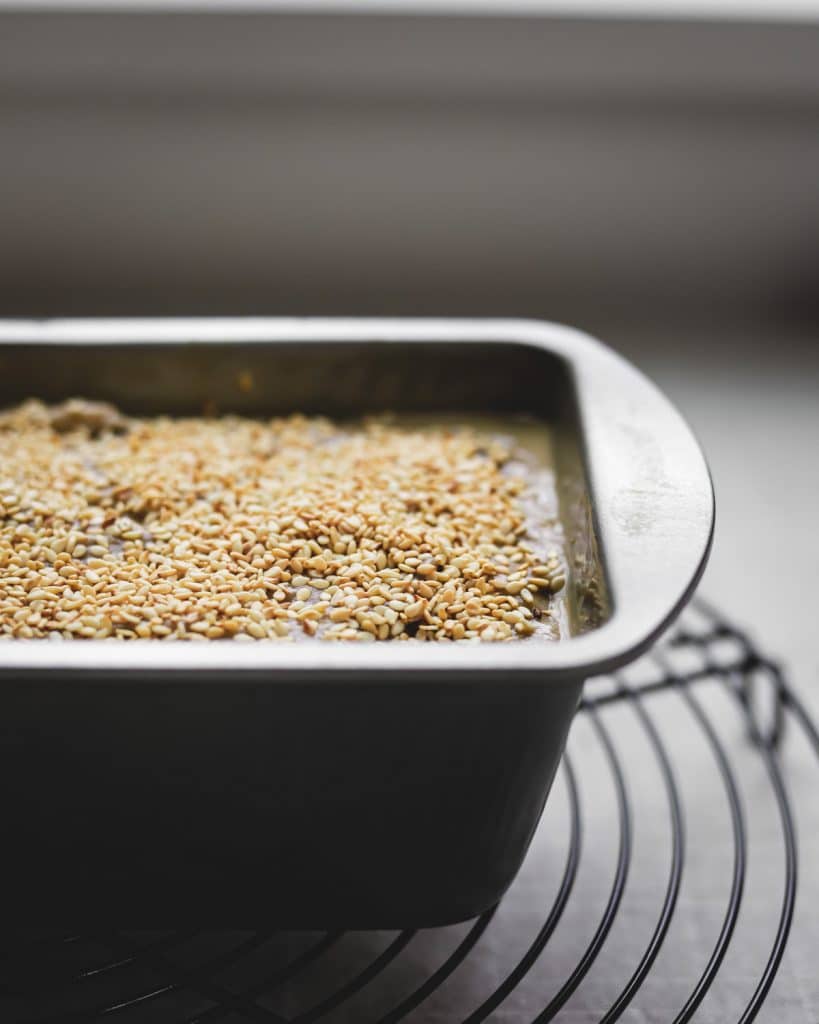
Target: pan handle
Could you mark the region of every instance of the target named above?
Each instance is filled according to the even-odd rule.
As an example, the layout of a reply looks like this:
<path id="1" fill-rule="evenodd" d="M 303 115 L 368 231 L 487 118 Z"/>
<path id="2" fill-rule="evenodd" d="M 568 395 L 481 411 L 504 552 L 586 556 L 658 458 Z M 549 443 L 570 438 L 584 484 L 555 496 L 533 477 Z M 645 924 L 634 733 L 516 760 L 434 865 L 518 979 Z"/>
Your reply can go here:
<path id="1" fill-rule="evenodd" d="M 539 324 L 545 348 L 564 353 L 575 377 L 585 462 L 590 483 L 599 544 L 607 577 L 612 614 L 606 625 L 585 638 L 591 671 L 608 671 L 633 658 L 652 643 L 687 602 L 702 575 L 712 543 L 715 513 L 713 484 L 702 450 L 685 421 L 662 392 L 643 374 L 611 350 L 586 335 L 568 328 Z"/>

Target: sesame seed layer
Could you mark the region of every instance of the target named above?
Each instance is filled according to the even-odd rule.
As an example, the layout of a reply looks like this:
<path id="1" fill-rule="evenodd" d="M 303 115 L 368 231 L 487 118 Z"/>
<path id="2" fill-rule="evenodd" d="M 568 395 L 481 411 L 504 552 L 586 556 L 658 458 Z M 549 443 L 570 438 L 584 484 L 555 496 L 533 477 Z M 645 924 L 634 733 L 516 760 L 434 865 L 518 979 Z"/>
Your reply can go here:
<path id="1" fill-rule="evenodd" d="M 525 510 L 533 498 L 527 473 L 508 471 L 517 454 L 511 444 L 465 425 L 422 430 L 378 419 L 350 425 L 297 415 L 268 421 L 232 416 L 213 418 L 129 418 L 107 405 L 76 400 L 50 407 L 33 400 L 0 415 L 0 636 L 27 638 L 293 639 L 299 637 L 359 641 L 405 640 L 500 641 L 529 637 L 551 617 L 553 597 L 566 583 L 560 554 L 539 549 Z"/>

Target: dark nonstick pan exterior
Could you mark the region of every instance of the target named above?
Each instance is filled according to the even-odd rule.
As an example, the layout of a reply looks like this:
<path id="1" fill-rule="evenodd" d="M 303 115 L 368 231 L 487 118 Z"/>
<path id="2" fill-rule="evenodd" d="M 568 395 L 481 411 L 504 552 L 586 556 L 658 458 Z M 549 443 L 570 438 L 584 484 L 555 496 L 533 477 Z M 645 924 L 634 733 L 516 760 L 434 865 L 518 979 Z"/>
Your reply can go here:
<path id="1" fill-rule="evenodd" d="M 2 700 L 2 758 L 18 770 L 4 781 L 4 818 L 15 826 L 5 834 L 2 854 L 6 915 L 30 924 L 95 920 L 156 926 L 193 922 L 238 926 L 270 924 L 288 928 L 433 926 L 467 918 L 496 903 L 518 870 L 548 793 L 580 692 L 579 680 L 552 686 L 451 684 L 443 677 L 418 685 L 409 679 L 389 685 L 362 682 L 270 685 L 264 682 L 193 685 L 168 681 L 146 688 L 138 682 L 109 686 L 83 681 L 18 682 L 4 689 Z"/>
<path id="2" fill-rule="evenodd" d="M 6 641 L 0 644 L 0 766 L 5 836 L 0 851 L 6 921 L 30 925 L 92 922 L 155 926 L 191 922 L 227 926 L 270 924 L 291 928 L 432 926 L 469 918 L 497 902 L 520 866 L 548 794 L 585 677 L 621 665 L 651 642 L 688 598 L 705 564 L 713 526 L 713 493 L 704 459 L 683 421 L 653 385 L 603 346 L 569 329 L 529 321 L 234 321 L 0 323 L 0 405 L 36 395 L 52 401 L 74 393 L 114 400 L 133 412 L 191 412 L 208 398 L 226 409 L 267 415 L 299 409 L 341 415 L 383 409 L 527 412 L 548 419 L 557 439 L 558 467 L 565 485 L 561 501 L 577 589 L 593 569 L 609 607 L 600 625 L 561 644 L 276 644 Z M 236 387 L 236 374 L 250 370 L 257 385 L 250 397 Z M 417 388 L 419 365 L 429 386 Z"/>

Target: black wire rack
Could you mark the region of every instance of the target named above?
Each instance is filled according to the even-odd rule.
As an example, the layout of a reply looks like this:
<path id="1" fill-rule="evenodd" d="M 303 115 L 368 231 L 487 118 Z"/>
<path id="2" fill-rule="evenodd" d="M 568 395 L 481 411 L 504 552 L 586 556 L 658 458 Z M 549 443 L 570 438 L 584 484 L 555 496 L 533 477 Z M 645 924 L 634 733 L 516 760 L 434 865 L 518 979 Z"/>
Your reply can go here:
<path id="1" fill-rule="evenodd" d="M 242 1022 L 433 1022 L 537 1024 L 558 1018 L 573 1022 L 630 1020 L 683 1024 L 691 1019 L 750 1024 L 784 985 L 788 996 L 778 1020 L 816 1021 L 819 985 L 811 963 L 816 935 L 798 936 L 796 815 L 807 811 L 810 799 L 800 801 L 789 790 L 790 767 L 805 791 L 819 782 L 819 732 L 776 663 L 759 652 L 749 638 L 706 604 L 696 602 L 669 638 L 620 676 L 589 681 L 550 802 L 520 875 L 498 907 L 463 925 L 415 932 L 211 933 L 191 929 L 157 933 L 5 935 L 0 953 L 0 1021 L 52 1024 L 113 1019 L 128 1024 L 238 1024 Z M 791 767 L 785 751 L 801 743 Z M 805 874 L 819 871 L 809 857 Z"/>

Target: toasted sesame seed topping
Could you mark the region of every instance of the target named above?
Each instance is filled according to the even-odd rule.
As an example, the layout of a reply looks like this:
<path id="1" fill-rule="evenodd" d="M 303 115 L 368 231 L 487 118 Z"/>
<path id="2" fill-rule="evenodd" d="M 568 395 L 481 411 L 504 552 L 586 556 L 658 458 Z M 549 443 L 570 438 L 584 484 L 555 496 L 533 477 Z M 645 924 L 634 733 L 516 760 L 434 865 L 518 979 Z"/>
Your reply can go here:
<path id="1" fill-rule="evenodd" d="M 566 566 L 557 552 L 535 551 L 527 526 L 525 476 L 503 470 L 512 456 L 510 445 L 465 426 L 421 432 L 374 419 L 352 427 L 297 415 L 265 422 L 238 417 L 130 419 L 105 404 L 74 400 L 52 408 L 33 400 L 0 415 L 0 636 L 29 638 L 292 639 L 302 635 L 330 640 L 508 640 L 528 636 L 549 616 L 551 596 L 566 585 Z M 252 388 L 252 378 L 240 375 L 240 389 Z"/>

